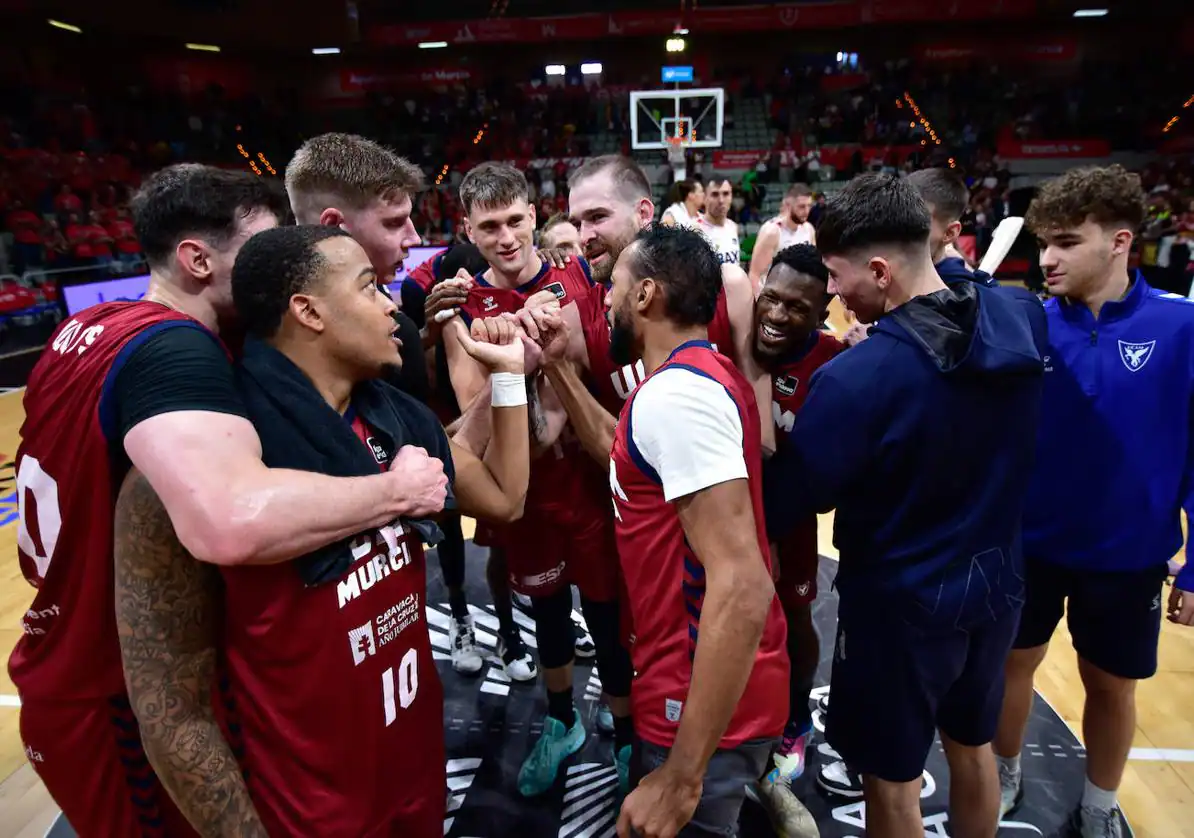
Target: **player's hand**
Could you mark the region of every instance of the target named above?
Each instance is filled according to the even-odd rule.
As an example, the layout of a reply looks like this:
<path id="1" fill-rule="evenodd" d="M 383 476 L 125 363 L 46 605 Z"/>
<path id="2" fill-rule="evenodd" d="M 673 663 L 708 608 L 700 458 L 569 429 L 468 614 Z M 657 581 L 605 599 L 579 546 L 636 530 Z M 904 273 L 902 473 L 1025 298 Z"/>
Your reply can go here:
<path id="1" fill-rule="evenodd" d="M 698 805 L 702 791 L 702 784 L 699 780 L 694 784 L 677 776 L 666 763 L 647 775 L 623 802 L 617 823 L 617 836 L 624 838 L 674 838 L 691 819 Z"/>
<path id="2" fill-rule="evenodd" d="M 843 342 L 848 346 L 854 346 L 860 343 L 868 337 L 870 326 L 859 322 L 854 322 L 847 330 L 843 336 Z"/>
<path id="3" fill-rule="evenodd" d="M 522 309 L 533 313 L 549 309 L 553 309 L 558 311 L 560 307 L 559 300 L 552 291 L 543 290 L 531 295 L 524 303 Z"/>
<path id="4" fill-rule="evenodd" d="M 536 309 L 524 308 L 519 313 L 520 324 L 529 337 L 538 344 L 542 351 L 541 363 L 546 366 L 562 362 L 566 356 L 568 345 L 568 333 L 557 301 Z"/>
<path id="5" fill-rule="evenodd" d="M 438 333 L 442 331 L 444 323 L 458 315 L 460 307 L 466 300 L 473 281 L 465 270 L 461 268 L 456 277 L 444 280 L 433 286 L 424 303 L 424 314 L 426 327 L 438 340 Z"/>
<path id="6" fill-rule="evenodd" d="M 429 456 L 427 451 L 420 447 L 407 445 L 398 451 L 387 473 L 396 481 L 398 491 L 404 506 L 400 514 L 412 518 L 423 518 L 438 514 L 443 510 L 447 491 L 447 478 L 442 461 Z"/>
<path id="7" fill-rule="evenodd" d="M 537 255 L 545 262 L 557 269 L 562 269 L 568 265 L 572 259 L 572 251 L 558 248 L 545 248 L 537 251 Z"/>
<path id="8" fill-rule="evenodd" d="M 525 351 L 516 318 L 499 317 L 474 319 L 468 334 L 461 334 L 461 344 L 466 352 L 491 372 L 506 372 L 525 375 Z"/>
<path id="9" fill-rule="evenodd" d="M 1194 626 L 1194 591 L 1185 591 L 1180 589 L 1175 585 L 1171 590 L 1168 602 L 1168 617 L 1169 621 L 1179 625 Z"/>

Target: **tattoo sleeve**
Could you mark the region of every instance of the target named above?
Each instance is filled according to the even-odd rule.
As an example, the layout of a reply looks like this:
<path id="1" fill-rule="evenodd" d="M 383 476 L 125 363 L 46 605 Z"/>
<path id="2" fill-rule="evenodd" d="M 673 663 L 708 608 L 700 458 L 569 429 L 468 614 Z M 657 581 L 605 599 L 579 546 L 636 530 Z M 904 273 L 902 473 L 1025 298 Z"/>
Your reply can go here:
<path id="1" fill-rule="evenodd" d="M 146 479 L 134 469 L 125 480 L 116 504 L 114 549 L 116 617 L 126 685 L 149 761 L 176 804 L 202 838 L 263 838 L 267 835 L 251 802 L 240 769 L 214 718 L 211 702 L 216 660 L 215 636 L 219 619 L 218 570 L 191 557 L 177 540 L 167 512 Z"/>

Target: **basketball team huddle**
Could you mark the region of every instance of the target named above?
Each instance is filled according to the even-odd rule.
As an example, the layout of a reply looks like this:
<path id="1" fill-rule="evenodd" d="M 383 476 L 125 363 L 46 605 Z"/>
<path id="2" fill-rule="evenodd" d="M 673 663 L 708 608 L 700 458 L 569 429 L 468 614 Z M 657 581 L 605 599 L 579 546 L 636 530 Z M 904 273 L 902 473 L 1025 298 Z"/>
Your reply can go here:
<path id="1" fill-rule="evenodd" d="M 760 236 L 748 276 L 696 220 L 671 207 L 659 225 L 647 175 L 628 157 L 589 159 L 570 175 L 568 217 L 551 220 L 538 251 L 526 178 L 512 166 L 485 163 L 467 172 L 459 188 L 468 238 L 409 275 L 397 304 L 385 286 L 419 238 L 409 215 L 424 178 L 418 167 L 363 137 L 330 133 L 307 141 L 286 168 L 285 191 L 252 174 L 184 164 L 151 175 L 133 201 L 135 228 L 153 273 L 143 300 L 94 305 L 61 325 L 29 378 L 17 465 L 20 563 L 36 593 L 9 668 L 21 697 L 21 732 L 28 758 L 79 836 L 443 836 L 447 803 L 443 693 L 427 624 L 425 544 L 436 547 L 449 596 L 451 677 L 477 676 L 484 665 L 464 588 L 463 515 L 475 519 L 498 624 L 495 661 L 512 681 L 543 681 L 547 714 L 516 778 L 522 797 L 546 795 L 590 734 L 573 700 L 574 659 L 593 656 L 603 692 L 594 733 L 612 737 L 620 837 L 734 836 L 745 796 L 760 802 L 779 836 L 817 836 L 817 824 L 792 791 L 814 729 L 809 699 L 821 651 L 810 608 L 818 595 L 817 514 L 836 509 L 839 610 L 826 738 L 866 802 L 869 835 L 919 835 L 920 774 L 939 731 L 951 768 L 951 834 L 986 837 L 1019 801 L 1019 751 L 1036 667 L 1068 596 L 1075 646 L 1106 678 L 1139 679 L 1155 671 L 1161 567 L 1181 544 L 1180 510 L 1187 507 L 1194 308 L 1163 298 L 1126 270 L 1135 200 L 1120 169 L 1047 186 L 1028 216 L 1061 293 L 1049 305 L 970 269 L 953 253 L 966 188 L 938 169 L 906 178 L 860 175 L 829 201 L 812 244 L 807 190 L 794 189 Z M 1119 541 L 1090 536 L 1060 495 L 1089 492 L 1095 463 L 1047 463 L 1061 409 L 1069 432 L 1094 436 L 1119 370 L 1105 370 L 1102 402 L 1058 379 L 1087 368 L 1090 305 L 1099 331 L 1146 316 L 1166 337 L 1122 362 L 1137 389 L 1146 362 L 1175 377 L 1145 406 L 1167 453 L 1147 455 L 1168 476 L 1146 509 L 1088 502 L 1081 515 L 1107 513 Z M 1077 812 L 1084 836 L 1115 813 L 1114 779 Z M 850 348 L 823 327 L 834 294 L 870 329 L 851 330 Z M 1168 603 L 1173 622 L 1194 623 L 1194 571 L 1183 569 Z M 537 661 L 512 616 L 516 595 L 536 622 Z M 711 180 L 713 225 L 722 228 L 731 188 Z M 1113 653 L 1099 603 L 1117 585 Z M 1084 337 L 1064 344 L 1057 331 L 1071 320 Z M 588 632 L 573 625 L 575 586 Z M 1101 557 L 1097 586 L 1082 568 Z"/>

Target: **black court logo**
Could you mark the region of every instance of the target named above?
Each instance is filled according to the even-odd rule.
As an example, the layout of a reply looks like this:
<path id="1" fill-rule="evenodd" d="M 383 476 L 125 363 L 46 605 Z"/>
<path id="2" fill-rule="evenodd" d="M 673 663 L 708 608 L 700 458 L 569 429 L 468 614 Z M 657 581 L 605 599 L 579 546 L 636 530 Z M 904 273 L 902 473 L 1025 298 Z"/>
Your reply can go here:
<path id="1" fill-rule="evenodd" d="M 775 379 L 775 388 L 778 393 L 784 396 L 793 396 L 799 385 L 799 378 L 790 375 L 782 378 Z"/>
<path id="2" fill-rule="evenodd" d="M 559 281 L 548 284 L 543 290 L 552 292 L 559 300 L 563 300 L 566 295 L 565 287 Z"/>

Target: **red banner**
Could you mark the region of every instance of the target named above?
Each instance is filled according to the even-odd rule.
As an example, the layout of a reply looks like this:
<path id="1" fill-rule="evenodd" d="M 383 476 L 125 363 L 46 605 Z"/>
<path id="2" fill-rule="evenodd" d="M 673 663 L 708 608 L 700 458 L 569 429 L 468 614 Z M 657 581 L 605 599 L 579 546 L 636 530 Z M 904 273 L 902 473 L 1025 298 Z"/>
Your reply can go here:
<path id="1" fill-rule="evenodd" d="M 1020 159 L 1049 158 L 1101 158 L 1110 155 L 1111 147 L 1107 141 L 1100 139 L 1066 139 L 1059 140 L 1019 141 L 1001 140 L 998 144 L 998 153 L 1001 157 Z"/>
<path id="2" fill-rule="evenodd" d="M 369 91 L 383 91 L 414 86 L 426 86 L 449 85 L 469 82 L 473 77 L 473 73 L 466 67 L 441 67 L 420 70 L 392 71 L 341 70 L 339 75 L 341 92 L 350 95 L 359 95 Z"/>
<path id="3" fill-rule="evenodd" d="M 732 170 L 753 168 L 760 158 L 766 158 L 770 153 L 764 150 L 729 151 L 715 150 L 713 154 L 713 168 L 719 170 Z"/>
<path id="4" fill-rule="evenodd" d="M 860 144 L 836 144 L 821 146 L 818 151 L 820 164 L 841 170 L 849 168 L 855 152 L 861 152 L 863 165 L 867 165 L 876 158 L 891 164 L 902 163 L 909 155 L 925 150 L 919 145 L 881 146 L 864 146 Z M 757 149 L 734 151 L 713 151 L 713 167 L 717 170 L 737 170 L 753 168 L 760 158 L 770 161 L 771 151 Z M 784 150 L 779 152 L 782 165 L 793 166 L 798 163 L 799 152 L 792 150 Z"/>
<path id="5" fill-rule="evenodd" d="M 1008 19 L 1031 15 L 1035 10 L 1035 0 L 1000 0 L 996 3 L 960 2 L 956 0 L 839 0 L 835 2 L 794 3 L 716 8 L 699 8 L 685 14 L 650 11 L 632 11 L 609 14 L 585 14 L 540 18 L 471 20 L 381 25 L 367 29 L 367 40 L 381 46 L 409 46 L 428 41 L 445 41 L 452 44 L 536 42 L 563 40 L 594 40 L 606 37 L 668 35 L 681 25 L 693 31 L 715 32 L 845 28 L 872 22 L 916 22 L 950 20 Z"/>

